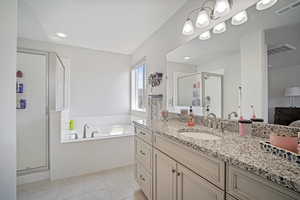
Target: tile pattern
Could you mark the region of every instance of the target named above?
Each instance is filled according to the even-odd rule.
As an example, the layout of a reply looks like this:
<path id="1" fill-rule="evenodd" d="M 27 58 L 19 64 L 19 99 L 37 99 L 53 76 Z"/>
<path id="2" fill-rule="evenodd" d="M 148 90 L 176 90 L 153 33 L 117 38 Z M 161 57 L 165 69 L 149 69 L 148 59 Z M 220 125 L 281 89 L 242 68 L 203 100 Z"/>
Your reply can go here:
<path id="1" fill-rule="evenodd" d="M 297 137 L 299 132 L 300 132 L 300 128 L 296 127 L 292 127 L 279 125 L 274 124 L 258 123 L 253 123 L 252 128 L 252 134 L 255 136 L 263 137 L 265 138 L 269 138 L 270 135 L 273 134 L 280 136 L 290 136 Z"/>
<path id="2" fill-rule="evenodd" d="M 76 177 L 69 178 L 52 182 L 48 180 L 27 184 L 21 185 L 17 187 L 17 199 L 20 200 L 147 200 L 143 193 L 134 179 L 134 170 L 133 166 L 129 166 L 93 174 Z"/>
<path id="3" fill-rule="evenodd" d="M 220 159 L 230 164 L 250 172 L 278 184 L 297 192 L 300 194 L 300 167 L 296 164 L 288 161 L 284 159 L 263 151 L 260 147 L 260 141 L 267 139 L 252 136 L 244 137 L 239 137 L 237 133 L 226 131 L 222 135 L 220 132 L 201 126 L 196 126 L 195 128 L 200 130 L 209 131 L 213 134 L 216 134 L 222 138 L 218 140 L 203 140 L 189 137 L 179 133 L 177 130 L 187 128 L 185 123 L 180 122 L 177 120 L 169 120 L 169 123 L 161 122 L 157 122 L 151 127 L 155 133 L 167 138 L 179 144 L 187 147 L 194 151 L 203 153 L 210 156 Z"/>

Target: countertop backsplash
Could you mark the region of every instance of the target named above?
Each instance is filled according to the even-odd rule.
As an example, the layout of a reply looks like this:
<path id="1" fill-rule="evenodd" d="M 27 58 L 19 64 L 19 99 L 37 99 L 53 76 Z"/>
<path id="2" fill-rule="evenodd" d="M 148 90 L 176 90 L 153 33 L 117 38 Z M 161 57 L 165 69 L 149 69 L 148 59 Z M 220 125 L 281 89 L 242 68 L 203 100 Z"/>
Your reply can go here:
<path id="1" fill-rule="evenodd" d="M 274 134 L 282 136 L 292 136 L 297 137 L 299 132 L 300 132 L 300 128 L 296 127 L 291 127 L 273 124 L 269 124 L 260 122 L 255 122 L 253 123 L 252 124 L 252 135 L 258 137 L 265 138 L 269 138 L 271 134 Z M 233 120 L 216 118 L 216 128 L 220 127 L 220 123 L 222 122 L 224 126 L 224 130 L 232 132 L 237 132 L 239 131 L 239 127 L 238 120 Z M 197 124 L 206 126 L 207 127 L 209 123 L 208 124 L 208 119 L 202 116 L 195 116 L 195 120 Z M 178 113 L 169 113 L 169 119 L 177 119 L 181 121 L 185 121 L 180 118 Z"/>

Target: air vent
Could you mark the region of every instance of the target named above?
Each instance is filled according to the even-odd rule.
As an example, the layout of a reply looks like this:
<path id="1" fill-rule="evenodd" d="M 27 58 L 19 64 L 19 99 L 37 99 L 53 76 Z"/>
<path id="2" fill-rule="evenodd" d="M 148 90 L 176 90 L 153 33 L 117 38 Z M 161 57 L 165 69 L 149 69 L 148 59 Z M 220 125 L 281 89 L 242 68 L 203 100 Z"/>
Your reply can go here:
<path id="1" fill-rule="evenodd" d="M 292 3 L 287 6 L 280 9 L 275 12 L 279 15 L 280 15 L 284 14 L 290 11 L 299 7 L 300 9 L 299 5 L 300 7 L 300 0 L 299 0 L 297 1 L 296 1 Z"/>
<path id="2" fill-rule="evenodd" d="M 268 48 L 268 53 L 269 57 L 271 55 L 273 55 L 289 51 L 297 50 L 295 49 L 297 48 L 289 44 L 282 44 L 280 45 L 279 45 Z"/>

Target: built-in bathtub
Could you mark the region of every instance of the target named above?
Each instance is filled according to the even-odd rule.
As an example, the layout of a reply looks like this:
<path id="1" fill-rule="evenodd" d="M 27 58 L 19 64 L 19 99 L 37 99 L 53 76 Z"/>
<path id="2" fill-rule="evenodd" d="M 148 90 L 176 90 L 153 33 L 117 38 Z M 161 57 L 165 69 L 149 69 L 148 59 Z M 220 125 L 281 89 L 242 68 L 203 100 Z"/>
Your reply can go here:
<path id="1" fill-rule="evenodd" d="M 122 137 L 128 137 L 134 135 L 134 131 L 133 126 L 130 115 L 118 115 L 114 116 L 110 116 L 90 117 L 71 117 L 71 119 L 75 120 L 75 130 L 69 130 L 68 122 L 65 123 L 65 127 L 62 131 L 61 136 L 61 143 L 81 142 L 95 140 L 108 139 L 112 139 Z"/>
<path id="2" fill-rule="evenodd" d="M 51 114 L 50 147 L 50 177 L 52 180 L 75 176 L 92 173 L 100 171 L 134 164 L 134 132 L 131 123 L 131 115 L 121 115 L 93 117 L 69 117 L 64 113 L 55 112 Z M 69 119 L 75 120 L 75 128 L 74 132 L 78 132 L 78 139 L 64 137 L 69 134 L 68 125 Z M 88 138 L 82 138 L 83 134 L 83 127 L 87 123 L 90 127 L 86 134 Z M 100 134 L 95 134 L 95 138 L 91 138 L 91 131 L 98 130 Z"/>

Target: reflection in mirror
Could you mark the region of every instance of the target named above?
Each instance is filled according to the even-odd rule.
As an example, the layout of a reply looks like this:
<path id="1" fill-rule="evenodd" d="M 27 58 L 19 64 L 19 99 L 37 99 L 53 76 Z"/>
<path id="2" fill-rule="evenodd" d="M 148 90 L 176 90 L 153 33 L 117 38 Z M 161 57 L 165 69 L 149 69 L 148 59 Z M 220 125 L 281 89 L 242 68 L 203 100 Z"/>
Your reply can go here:
<path id="1" fill-rule="evenodd" d="M 236 112 L 241 116 L 249 120 L 254 115 L 259 118 L 263 118 L 266 122 L 287 125 L 300 119 L 300 66 L 300 5 L 296 6 L 295 1 L 282 0 L 269 9 L 261 11 L 257 10 L 255 5 L 247 9 L 248 22 L 240 25 L 232 25 L 234 20 L 226 20 L 227 30 L 221 34 L 215 34 L 211 30 L 211 38 L 207 40 L 201 40 L 197 37 L 167 54 L 168 93 L 168 111 L 177 112 L 181 109 L 193 106 L 197 115 L 207 115 L 210 111 L 220 117 L 226 118 L 231 112 Z M 239 98 L 238 87 L 242 87 L 242 94 Z M 205 74 L 214 74 L 209 78 L 205 80 Z"/>
<path id="2" fill-rule="evenodd" d="M 217 117 L 222 117 L 223 113 L 223 101 L 222 97 L 223 79 L 223 75 L 221 74 L 203 72 L 199 73 L 190 73 L 174 72 L 174 77 L 173 81 L 174 85 L 174 99 L 172 99 L 175 108 L 185 108 L 190 106 L 194 106 L 194 112 L 201 115 L 205 112 L 209 113 L 211 112 L 215 113 Z"/>

